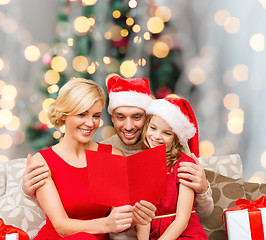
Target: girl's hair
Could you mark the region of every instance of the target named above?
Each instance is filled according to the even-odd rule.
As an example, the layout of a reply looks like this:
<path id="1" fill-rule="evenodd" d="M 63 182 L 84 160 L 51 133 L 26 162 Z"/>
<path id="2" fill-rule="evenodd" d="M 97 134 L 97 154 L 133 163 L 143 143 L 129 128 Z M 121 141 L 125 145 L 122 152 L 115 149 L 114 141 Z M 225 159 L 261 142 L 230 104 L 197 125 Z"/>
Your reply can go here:
<path id="1" fill-rule="evenodd" d="M 174 132 L 174 139 L 172 143 L 166 148 L 166 152 L 167 166 L 171 166 L 171 173 L 172 173 L 174 165 L 177 163 L 180 157 L 180 153 L 183 149 L 183 147 L 180 143 L 178 138 L 176 134 Z M 142 140 L 143 144 L 142 147 L 143 149 L 147 149 L 151 147 L 150 146 L 146 138 L 146 135 L 149 124 L 151 119 L 154 115 L 148 115 L 145 122 L 142 133 Z"/>
<path id="2" fill-rule="evenodd" d="M 103 89 L 97 84 L 93 81 L 82 78 L 73 78 L 65 84 L 59 91 L 57 99 L 49 106 L 48 111 L 48 117 L 51 123 L 56 127 L 60 127 L 64 125 L 64 120 L 62 120 L 62 116 L 67 115 L 76 115 L 82 113 L 86 111 L 97 101 L 101 101 L 103 107 L 105 103 L 105 95 Z"/>

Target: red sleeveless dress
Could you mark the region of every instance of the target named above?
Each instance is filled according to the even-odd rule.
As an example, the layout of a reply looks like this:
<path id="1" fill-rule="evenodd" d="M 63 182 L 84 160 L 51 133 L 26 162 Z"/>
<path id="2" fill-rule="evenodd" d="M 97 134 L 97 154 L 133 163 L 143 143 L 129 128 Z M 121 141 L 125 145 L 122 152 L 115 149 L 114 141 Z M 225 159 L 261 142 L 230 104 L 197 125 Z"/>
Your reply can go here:
<path id="1" fill-rule="evenodd" d="M 176 213 L 176 207 L 178 198 L 179 184 L 179 179 L 177 176 L 178 171 L 177 170 L 181 162 L 191 162 L 196 163 L 192 158 L 181 152 L 179 161 L 175 165 L 173 169 L 173 174 L 167 174 L 167 192 L 166 196 L 160 199 L 155 201 L 154 205 L 157 207 L 155 215 L 158 216 Z M 184 232 L 177 238 L 180 240 L 190 239 L 201 240 L 209 240 L 202 226 L 201 225 L 200 220 L 197 214 L 193 211 L 189 220 L 188 225 Z M 175 217 L 164 217 L 166 218 L 153 219 L 151 225 L 150 240 L 157 240 L 164 232 L 173 221 Z M 196 210 L 195 205 L 196 202 L 194 198 L 194 202 L 192 210 Z M 167 171 L 170 173 L 170 166 Z"/>
<path id="2" fill-rule="evenodd" d="M 66 162 L 50 148 L 39 151 L 47 163 L 51 172 L 51 175 L 61 199 L 64 208 L 69 218 L 87 220 L 104 217 L 108 215 L 110 210 L 110 207 L 89 202 L 90 194 L 86 190 L 88 187 L 87 167 L 77 168 L 70 165 Z M 100 234 L 94 235 L 83 232 L 71 235 L 63 238 L 58 235 L 48 217 L 45 224 L 34 239 L 35 240 L 51 240 L 62 239 L 71 240 L 75 239 L 82 240 L 109 240 L 109 234 Z M 112 149 L 112 145 L 106 145 L 98 143 L 98 150 L 99 154 L 107 151 L 111 153 Z"/>

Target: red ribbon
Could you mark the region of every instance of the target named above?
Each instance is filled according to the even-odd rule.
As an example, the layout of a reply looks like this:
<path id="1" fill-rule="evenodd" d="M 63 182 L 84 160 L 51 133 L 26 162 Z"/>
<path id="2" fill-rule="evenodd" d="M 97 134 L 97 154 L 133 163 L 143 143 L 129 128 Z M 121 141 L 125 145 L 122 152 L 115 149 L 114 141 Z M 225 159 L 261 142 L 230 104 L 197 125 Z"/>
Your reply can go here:
<path id="1" fill-rule="evenodd" d="M 257 208 L 265 208 L 266 206 L 266 200 L 265 196 L 260 197 L 262 198 L 252 201 L 252 202 L 246 199 L 240 199 L 235 202 L 237 206 L 235 207 L 230 208 L 224 211 L 223 216 L 224 218 L 225 216 L 225 212 L 232 211 L 247 209 L 248 211 L 250 225 L 251 237 L 252 240 L 265 240 L 264 235 L 263 224 L 261 215 L 261 211 Z M 226 222 L 226 217 L 225 220 Z"/>
<path id="2" fill-rule="evenodd" d="M 0 218 L 0 240 L 5 240 L 6 234 L 17 233 L 19 234 L 19 240 L 30 240 L 30 239 L 27 233 L 20 229 L 16 227 L 9 225 L 5 225 L 4 221 Z"/>

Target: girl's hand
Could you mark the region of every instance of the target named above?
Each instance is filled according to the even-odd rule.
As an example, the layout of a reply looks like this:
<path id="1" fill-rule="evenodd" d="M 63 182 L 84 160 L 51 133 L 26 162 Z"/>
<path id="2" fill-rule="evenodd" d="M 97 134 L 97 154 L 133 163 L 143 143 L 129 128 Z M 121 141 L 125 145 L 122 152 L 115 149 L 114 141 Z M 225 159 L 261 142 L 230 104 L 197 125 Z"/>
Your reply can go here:
<path id="1" fill-rule="evenodd" d="M 133 207 L 129 205 L 124 205 L 126 206 L 116 207 L 111 210 L 111 212 L 107 218 L 107 224 L 110 232 L 116 233 L 121 232 L 131 227 L 133 220 Z"/>
<path id="2" fill-rule="evenodd" d="M 155 216 L 156 207 L 151 203 L 143 200 L 140 200 L 142 201 L 136 203 L 133 208 L 134 209 L 133 213 L 134 215 L 134 223 L 137 224 L 145 225 L 149 223 L 150 223 Z"/>

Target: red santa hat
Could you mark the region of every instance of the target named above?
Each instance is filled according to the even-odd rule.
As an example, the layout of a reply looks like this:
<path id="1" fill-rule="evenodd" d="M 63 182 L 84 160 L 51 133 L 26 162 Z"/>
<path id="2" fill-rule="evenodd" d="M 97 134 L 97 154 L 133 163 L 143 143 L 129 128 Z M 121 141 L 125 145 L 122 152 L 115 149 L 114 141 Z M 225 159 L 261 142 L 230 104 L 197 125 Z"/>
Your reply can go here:
<path id="1" fill-rule="evenodd" d="M 152 100 L 151 94 L 149 86 L 149 81 L 144 78 L 124 79 L 118 75 L 114 75 L 108 80 L 107 84 L 109 96 L 109 100 L 108 111 L 111 115 L 115 108 L 122 106 L 127 106 L 138 107 L 145 110 L 150 104 Z"/>
<path id="2" fill-rule="evenodd" d="M 158 116 L 167 122 L 177 136 L 181 143 L 186 142 L 188 143 L 191 152 L 195 154 L 199 158 L 199 150 L 198 131 L 198 127 L 195 115 L 190 104 L 185 99 L 177 98 L 169 98 L 165 97 L 167 98 L 153 100 L 149 107 L 147 109 L 147 114 L 150 114 Z"/>

